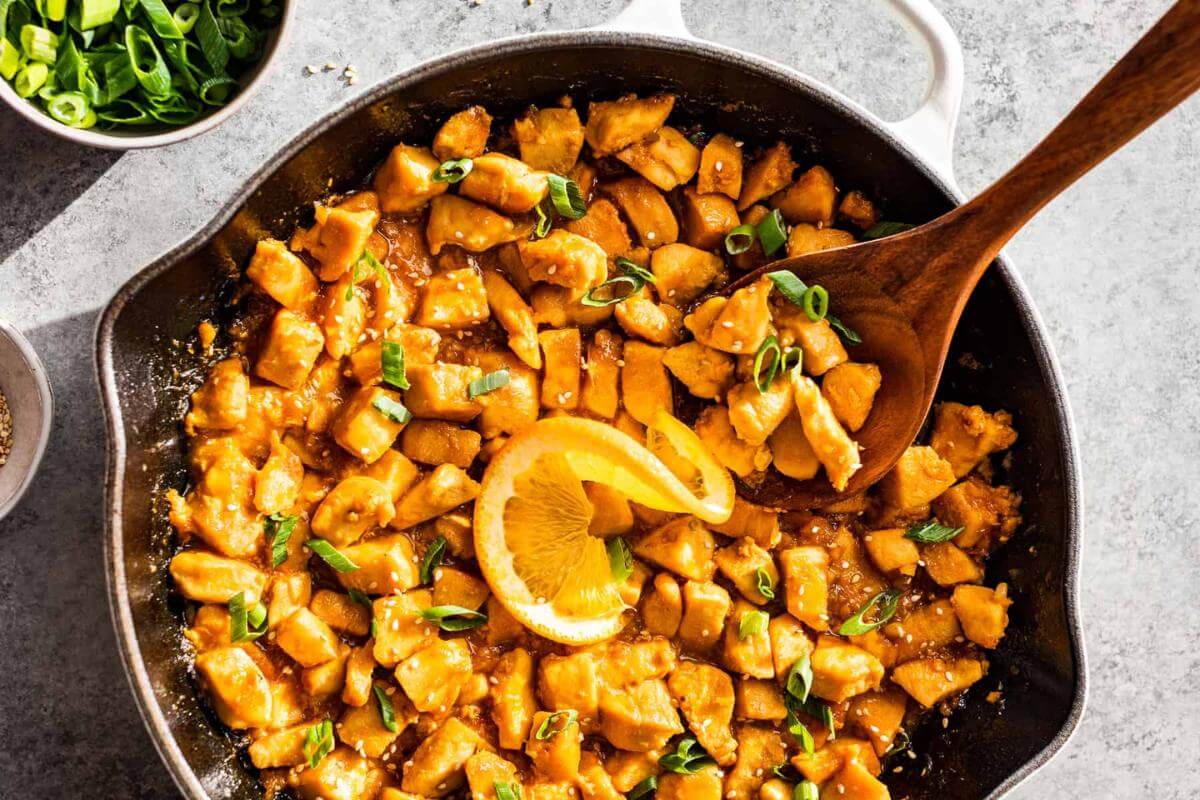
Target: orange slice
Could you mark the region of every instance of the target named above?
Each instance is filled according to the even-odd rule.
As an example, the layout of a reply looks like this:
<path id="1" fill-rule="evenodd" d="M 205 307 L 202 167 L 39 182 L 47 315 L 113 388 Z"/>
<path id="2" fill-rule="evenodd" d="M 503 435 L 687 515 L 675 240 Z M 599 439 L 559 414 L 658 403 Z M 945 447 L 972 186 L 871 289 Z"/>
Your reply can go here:
<path id="1" fill-rule="evenodd" d="M 634 438 L 604 423 L 572 417 L 545 418 L 512 437 L 488 465 L 475 506 L 474 531 L 476 555 L 483 575 L 497 598 L 513 616 L 532 631 L 559 643 L 582 644 L 608 639 L 622 630 L 625 607 L 612 574 L 604 541 L 587 533 L 593 509 L 583 489 L 583 480 L 605 484 L 635 502 L 662 511 L 691 514 L 714 525 L 726 521 L 732 512 L 734 487 L 728 474 L 688 426 L 660 409 L 647 435 L 670 466 Z"/>

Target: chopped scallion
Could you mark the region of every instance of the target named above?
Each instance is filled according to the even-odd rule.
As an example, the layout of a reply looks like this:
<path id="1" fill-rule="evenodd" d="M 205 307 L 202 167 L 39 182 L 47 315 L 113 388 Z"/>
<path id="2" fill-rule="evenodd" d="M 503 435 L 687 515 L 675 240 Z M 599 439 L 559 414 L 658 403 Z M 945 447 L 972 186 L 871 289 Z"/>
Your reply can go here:
<path id="1" fill-rule="evenodd" d="M 808 700 L 813 680 L 813 673 L 810 656 L 806 654 L 798 658 L 793 664 L 788 673 L 785 685 L 785 692 L 801 704 Z"/>
<path id="2" fill-rule="evenodd" d="M 440 183 L 455 184 L 466 178 L 473 169 L 473 161 L 469 158 L 447 160 L 440 164 L 434 171 L 431 178 L 434 182 Z"/>
<path id="3" fill-rule="evenodd" d="M 619 583 L 625 582 L 632 574 L 633 568 L 632 553 L 626 541 L 622 537 L 618 536 L 606 541 L 606 548 L 610 565 L 610 570 L 614 580 Z"/>
<path id="4" fill-rule="evenodd" d="M 803 310 L 811 321 L 816 322 L 826 317 L 828 313 L 829 301 L 828 291 L 819 285 L 812 285 L 806 290 L 802 299 Z"/>
<path id="5" fill-rule="evenodd" d="M 286 561 L 288 554 L 288 545 L 298 520 L 296 516 L 282 516 L 278 514 L 273 514 L 264 519 L 264 530 L 267 537 L 271 542 L 272 552 L 272 565 L 277 567 Z"/>
<path id="6" fill-rule="evenodd" d="M 816 783 L 810 780 L 804 779 L 799 782 L 795 787 L 793 794 L 793 800 L 820 800 L 820 790 Z"/>
<path id="7" fill-rule="evenodd" d="M 602 284 L 589 290 L 580 300 L 581 305 L 592 307 L 603 307 L 613 305 L 624 301 L 637 294 L 645 285 L 644 280 L 633 275 L 623 274 L 609 279 Z M 627 291 L 619 291 L 619 287 L 628 287 Z"/>
<path id="8" fill-rule="evenodd" d="M 503 782 L 496 779 L 493 784 L 496 800 L 521 800 L 520 784 L 516 783 Z"/>
<path id="9" fill-rule="evenodd" d="M 14 89 L 21 98 L 28 98 L 35 94 L 45 83 L 50 73 L 47 65 L 40 62 L 32 62 L 27 64 L 18 72 L 14 81 Z"/>
<path id="10" fill-rule="evenodd" d="M 486 624 L 488 617 L 484 613 L 456 605 L 440 605 L 421 610 L 417 614 L 424 620 L 435 623 L 441 630 L 449 632 L 457 632 L 476 628 Z"/>
<path id="11" fill-rule="evenodd" d="M 261 602 L 257 602 L 252 605 L 247 604 L 244 592 L 239 591 L 229 598 L 227 605 L 230 616 L 230 641 L 236 643 L 256 640 L 266 633 L 266 627 L 267 609 Z"/>
<path id="12" fill-rule="evenodd" d="M 397 732 L 399 728 L 395 718 L 394 707 L 389 697 L 388 697 L 381 684 L 375 683 L 373 686 L 373 691 L 377 701 L 380 713 L 382 723 L 387 730 L 391 732 Z"/>
<path id="13" fill-rule="evenodd" d="M 911 229 L 917 226 L 912 224 L 900 222 L 880 221 L 867 230 L 860 236 L 863 241 L 888 237 Z"/>
<path id="14" fill-rule="evenodd" d="M 402 403 L 384 395 L 375 398 L 372 404 L 373 408 L 389 420 L 399 424 L 405 424 L 411 419 L 412 414 Z"/>
<path id="15" fill-rule="evenodd" d="M 763 341 L 755 355 L 753 366 L 752 378 L 755 386 L 761 394 L 766 394 L 778 372 L 782 358 L 782 350 L 777 339 L 774 335 L 769 335 Z"/>
<path id="16" fill-rule="evenodd" d="M 960 527 L 952 528 L 942 525 L 935 519 L 931 519 L 924 522 L 914 524 L 909 526 L 904 535 L 910 540 L 922 543 L 938 543 L 952 540 L 966 528 Z"/>
<path id="17" fill-rule="evenodd" d="M 756 577 L 756 587 L 761 596 L 768 600 L 774 600 L 776 597 L 774 582 L 766 569 L 762 568 L 758 568 L 755 573 Z"/>
<path id="18" fill-rule="evenodd" d="M 902 594 L 899 590 L 889 589 L 876 594 L 855 614 L 844 622 L 838 629 L 838 633 L 843 636 L 861 635 L 879 628 L 894 616 Z M 869 623 L 865 621 L 865 617 L 877 605 L 879 609 L 875 621 Z"/>
<path id="19" fill-rule="evenodd" d="M 586 212 L 586 205 L 579 186 L 575 181 L 557 174 L 551 174 L 547 176 L 551 201 L 558 214 L 567 219 L 576 220 L 584 216 Z"/>
<path id="20" fill-rule="evenodd" d="M 630 259 L 622 257 L 618 257 L 615 261 L 615 265 L 626 275 L 642 280 L 645 283 L 656 284 L 656 279 L 653 273 Z"/>
<path id="21" fill-rule="evenodd" d="M 577 721 L 577 712 L 572 709 L 552 712 L 544 719 L 535 733 L 535 738 L 540 741 L 545 741 L 569 729 L 570 725 Z"/>
<path id="22" fill-rule="evenodd" d="M 420 585 L 430 585 L 434 582 L 435 572 L 442 563 L 448 542 L 444 536 L 439 535 L 431 542 L 424 555 L 419 572 Z"/>
<path id="23" fill-rule="evenodd" d="M 342 573 L 358 570 L 359 566 L 324 539 L 314 538 L 305 543 L 308 547 L 337 572 Z"/>
<path id="24" fill-rule="evenodd" d="M 59 37 L 47 28 L 31 24 L 26 24 L 20 30 L 19 39 L 21 47 L 27 58 L 32 61 L 45 63 L 51 65 L 56 62 Z M 7 13 L 7 3 L 4 9 Z"/>
<path id="25" fill-rule="evenodd" d="M 756 225 L 756 233 L 761 244 L 765 255 L 769 257 L 774 255 L 787 241 L 787 233 L 786 224 L 779 209 L 775 209 Z"/>
<path id="26" fill-rule="evenodd" d="M 410 388 L 410 384 L 406 376 L 405 353 L 403 347 L 400 343 L 384 339 L 381 343 L 381 369 L 383 381 L 398 389 L 405 390 Z"/>
<path id="27" fill-rule="evenodd" d="M 644 779 L 635 785 L 625 796 L 627 800 L 645 800 L 653 796 L 656 792 L 658 784 L 657 776 L 652 775 Z"/>
<path id="28" fill-rule="evenodd" d="M 758 610 L 744 612 L 739 621 L 738 632 L 738 640 L 744 640 L 752 636 L 758 635 L 766 631 L 769 620 L 769 616 L 766 612 Z"/>
<path id="29" fill-rule="evenodd" d="M 803 307 L 803 298 L 809 287 L 797 276 L 788 270 L 778 270 L 766 274 L 767 278 L 771 280 L 775 287 L 788 301 L 797 306 Z"/>
<path id="30" fill-rule="evenodd" d="M 716 763 L 691 735 L 678 740 L 675 751 L 660 757 L 659 765 L 668 770 L 679 774 L 690 775 Z"/>
<path id="31" fill-rule="evenodd" d="M 741 254 L 749 250 L 756 240 L 756 231 L 755 226 L 748 224 L 743 224 L 732 229 L 725 237 L 724 244 L 726 251 L 731 255 Z"/>
<path id="32" fill-rule="evenodd" d="M 306 732 L 302 750 L 310 768 L 315 768 L 335 747 L 333 723 L 327 719 L 310 727 Z"/>
<path id="33" fill-rule="evenodd" d="M 469 398 L 473 399 L 501 388 L 509 383 L 510 377 L 509 371 L 505 369 L 501 369 L 490 373 L 481 378 L 471 381 L 468 386 L 468 392 Z"/>
<path id="34" fill-rule="evenodd" d="M 862 338 L 857 332 L 843 324 L 840 319 L 832 315 L 827 315 L 826 320 L 833 329 L 848 343 L 852 345 L 862 344 Z"/>
<path id="35" fill-rule="evenodd" d="M 794 710 L 788 709 L 785 724 L 789 733 L 796 739 L 805 753 L 810 755 L 814 753 L 815 749 L 815 743 L 811 733 L 806 726 L 799 719 Z"/>

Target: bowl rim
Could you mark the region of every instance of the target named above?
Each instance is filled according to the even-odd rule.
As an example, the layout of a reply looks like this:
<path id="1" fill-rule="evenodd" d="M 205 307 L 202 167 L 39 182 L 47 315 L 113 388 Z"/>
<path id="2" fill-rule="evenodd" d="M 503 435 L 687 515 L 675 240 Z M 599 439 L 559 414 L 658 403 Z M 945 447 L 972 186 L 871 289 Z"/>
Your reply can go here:
<path id="1" fill-rule="evenodd" d="M 33 457 L 12 493 L 7 497 L 0 498 L 0 520 L 4 519 L 18 504 L 33 482 L 47 448 L 54 415 L 53 395 L 51 385 L 43 363 L 30 342 L 17 328 L 7 321 L 0 319 L 0 336 L 11 342 L 22 358 L 28 371 L 30 380 L 38 394 L 41 420 L 34 447 Z"/>
<path id="2" fill-rule="evenodd" d="M 491 58 L 565 47 L 631 47 L 706 58 L 767 76 L 857 121 L 903 155 L 946 197 L 959 205 L 966 199 L 960 189 L 892 131 L 877 115 L 834 88 L 794 68 L 762 57 L 712 42 L 661 35 L 608 30 L 588 29 L 515 35 L 466 47 L 420 62 L 381 81 L 324 114 L 268 157 L 206 224 L 135 274 L 118 290 L 98 319 L 95 342 L 96 374 L 104 407 L 108 446 L 105 482 L 105 551 L 110 610 L 125 671 L 144 722 L 176 785 L 188 800 L 211 800 L 179 748 L 156 699 L 141 656 L 126 590 L 123 557 L 121 498 L 125 449 L 121 411 L 112 358 L 113 330 L 124 306 L 145 285 L 206 245 L 276 170 L 336 124 L 401 89 L 440 74 Z M 1075 733 L 1085 709 L 1088 686 L 1086 657 L 1079 607 L 1083 496 L 1080 486 L 1081 462 L 1074 420 L 1066 394 L 1066 383 L 1043 321 L 1022 278 L 1002 252 L 992 265 L 1013 300 L 1036 356 L 1036 367 L 1049 377 L 1047 401 L 1057 419 L 1063 466 L 1062 486 L 1065 500 L 1063 606 L 1075 675 L 1071 707 L 1058 732 L 1049 742 L 981 800 L 998 800 L 1049 762 Z"/>
<path id="3" fill-rule="evenodd" d="M 268 47 L 257 64 L 252 78 L 240 90 L 229 103 L 209 114 L 183 126 L 147 134 L 118 134 L 89 129 L 73 128 L 59 122 L 43 112 L 27 99 L 19 97 L 8 81 L 0 78 L 0 98 L 19 115 L 33 125 L 64 140 L 104 150 L 117 151 L 139 150 L 165 146 L 188 140 L 215 128 L 236 113 L 260 88 L 271 68 L 288 43 L 292 31 L 296 7 L 294 0 L 280 0 L 283 10 L 279 23 L 272 31 Z"/>

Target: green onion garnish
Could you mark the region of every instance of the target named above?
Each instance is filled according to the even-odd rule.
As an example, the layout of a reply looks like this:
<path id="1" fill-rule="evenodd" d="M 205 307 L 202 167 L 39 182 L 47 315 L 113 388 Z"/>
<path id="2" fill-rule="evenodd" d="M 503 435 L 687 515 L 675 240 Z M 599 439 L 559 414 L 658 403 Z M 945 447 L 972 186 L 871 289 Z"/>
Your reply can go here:
<path id="1" fill-rule="evenodd" d="M 802 712 L 814 719 L 821 720 L 831 736 L 835 734 L 835 721 L 833 715 L 832 708 L 826 703 L 813 696 L 809 696 L 806 700 L 800 701 L 792 692 L 785 692 L 784 699 L 785 706 L 791 713 Z"/>
<path id="2" fill-rule="evenodd" d="M 543 203 L 539 203 L 534 209 L 537 217 L 537 221 L 531 235 L 531 239 L 540 239 L 546 237 L 551 230 L 552 220 L 551 216 L 546 210 Z"/>
<path id="3" fill-rule="evenodd" d="M 794 766 L 789 763 L 785 762 L 772 768 L 772 772 L 776 777 L 790 784 L 794 784 L 803 779 Z"/>
<path id="4" fill-rule="evenodd" d="M 435 606 L 419 611 L 419 616 L 424 620 L 435 623 L 442 631 L 455 632 L 476 628 L 486 624 L 488 618 L 486 614 L 456 605 Z"/>
<path id="5" fill-rule="evenodd" d="M 701 749 L 695 737 L 687 736 L 678 741 L 675 752 L 666 754 L 659 759 L 660 766 L 672 772 L 686 775 L 693 774 L 716 763 L 702 748 Z"/>
<path id="6" fill-rule="evenodd" d="M 618 536 L 608 540 L 606 544 L 606 550 L 609 558 L 610 568 L 614 581 L 622 583 L 632 575 L 632 553 L 627 543 L 622 537 Z"/>
<path id="7" fill-rule="evenodd" d="M 0 76 L 7 80 L 12 80 L 21 65 L 22 57 L 19 48 L 6 38 L 0 38 Z"/>
<path id="8" fill-rule="evenodd" d="M 803 308 L 810 321 L 817 322 L 826 317 L 828 313 L 829 297 L 827 290 L 819 285 L 813 285 L 806 290 L 802 299 Z"/>
<path id="9" fill-rule="evenodd" d="M 778 270 L 766 274 L 767 278 L 771 280 L 775 287 L 788 301 L 797 306 L 803 306 L 803 298 L 809 287 L 797 276 L 788 270 Z"/>
<path id="10" fill-rule="evenodd" d="M 306 732 L 303 747 L 303 753 L 306 758 L 310 768 L 315 768 L 334 748 L 335 744 L 334 740 L 333 725 L 331 721 L 327 719 L 310 727 Z"/>
<path id="11" fill-rule="evenodd" d="M 768 335 L 757 350 L 753 364 L 753 382 L 760 393 L 765 394 L 768 390 L 777 373 L 782 355 L 782 350 L 775 335 Z"/>
<path id="12" fill-rule="evenodd" d="M 14 81 L 14 89 L 21 98 L 28 98 L 35 94 L 45 83 L 50 73 L 48 65 L 38 62 L 27 63 L 18 73 Z"/>
<path id="13" fill-rule="evenodd" d="M 963 531 L 964 527 L 951 528 L 940 524 L 937 520 L 931 519 L 925 522 L 910 525 L 904 535 L 910 540 L 922 543 L 937 543 L 949 541 L 954 538 Z"/>
<path id="14" fill-rule="evenodd" d="M 744 640 L 752 636 L 762 634 L 767 628 L 770 618 L 766 612 L 757 610 L 753 610 L 743 614 L 739 621 L 738 632 L 738 636 L 739 640 Z"/>
<path id="15" fill-rule="evenodd" d="M 622 270 L 623 273 L 632 277 L 638 278 L 647 283 L 656 285 L 656 279 L 653 273 L 628 258 L 618 257 L 615 261 L 615 265 Z"/>
<path id="16" fill-rule="evenodd" d="M 603 307 L 613 305 L 624 301 L 637 294 L 645 286 L 645 280 L 635 276 L 627 274 L 616 276 L 589 290 L 580 300 L 581 305 L 592 307 Z M 618 294 L 618 286 L 629 286 L 628 291 Z M 603 290 L 607 289 L 607 297 Z"/>
<path id="17" fill-rule="evenodd" d="M 736 255 L 748 251 L 753 245 L 756 239 L 756 228 L 750 224 L 742 224 L 732 229 L 725 237 L 724 244 L 726 251 L 731 255 Z"/>
<path id="18" fill-rule="evenodd" d="M 761 243 L 766 256 L 771 256 L 787 243 L 787 231 L 785 222 L 779 209 L 775 209 L 757 224 L 756 229 L 758 238 Z"/>
<path id="19" fill-rule="evenodd" d="M 411 388 L 406 376 L 405 356 L 403 346 L 397 342 L 382 340 L 381 345 L 381 368 L 383 381 L 398 389 L 405 390 Z"/>
<path id="20" fill-rule="evenodd" d="M 433 584 L 435 571 L 442 563 L 447 545 L 447 539 L 439 534 L 431 543 L 426 551 L 419 571 L 420 585 Z"/>
<path id="21" fill-rule="evenodd" d="M 441 164 L 434 170 L 431 180 L 439 183 L 456 184 L 466 178 L 473 169 L 473 161 L 469 158 L 447 160 Z"/>
<path id="22" fill-rule="evenodd" d="M 820 791 L 818 785 L 809 780 L 804 779 L 794 787 L 793 800 L 820 800 Z"/>
<path id="23" fill-rule="evenodd" d="M 30 60 L 52 65 L 56 62 L 59 37 L 47 28 L 31 24 L 26 24 L 20 29 L 19 40 L 21 47 L 25 54 Z M 8 10 L 6 2 L 5 7 L 6 14 Z"/>
<path id="24" fill-rule="evenodd" d="M 584 216 L 586 212 L 586 206 L 580 188 L 576 182 L 568 178 L 555 174 L 547 175 L 551 201 L 558 214 L 567 219 L 575 220 Z"/>
<path id="25" fill-rule="evenodd" d="M 911 747 L 911 738 L 907 732 L 903 730 L 898 730 L 893 737 L 892 744 L 888 749 L 880 758 L 887 758 L 905 751 Z"/>
<path id="26" fill-rule="evenodd" d="M 358 570 L 359 566 L 346 556 L 340 552 L 326 540 L 318 538 L 312 538 L 305 543 L 308 547 L 337 572 L 342 573 Z"/>
<path id="27" fill-rule="evenodd" d="M 508 783 L 497 780 L 493 784 L 496 800 L 521 800 L 521 796 L 520 785 L 515 783 Z"/>
<path id="28" fill-rule="evenodd" d="M 195 25 L 200 13 L 200 6 L 196 3 L 186 2 L 177 7 L 172 15 L 172 19 L 176 27 L 184 36 L 191 31 Z"/>
<path id="29" fill-rule="evenodd" d="M 264 533 L 271 542 L 272 554 L 272 566 L 278 567 L 288 558 L 288 546 L 290 538 L 298 521 L 296 516 L 282 516 L 278 514 L 273 514 L 264 519 Z"/>
<path id="30" fill-rule="evenodd" d="M 799 703 L 803 703 L 808 700 L 813 680 L 813 673 L 810 656 L 806 653 L 796 660 L 790 669 L 786 679 L 785 688 L 787 694 Z"/>
<path id="31" fill-rule="evenodd" d="M 909 223 L 882 221 L 877 223 L 866 231 L 861 236 L 861 240 L 871 240 L 891 236 L 911 229 L 917 226 Z"/>
<path id="32" fill-rule="evenodd" d="M 756 577 L 756 587 L 761 596 L 768 600 L 774 600 L 776 596 L 774 584 L 770 575 L 765 568 L 758 568 L 755 573 Z"/>
<path id="33" fill-rule="evenodd" d="M 408 422 L 412 416 L 411 412 L 401 403 L 386 396 L 378 396 L 372 403 L 373 407 L 391 421 L 400 424 L 404 424 Z"/>
<path id="34" fill-rule="evenodd" d="M 658 782 L 656 776 L 650 776 L 637 783 L 625 796 L 627 800 L 642 800 L 653 796 L 657 790 Z"/>
<path id="35" fill-rule="evenodd" d="M 864 634 L 879 628 L 894 616 L 902 593 L 898 590 L 889 589 L 879 593 L 872 598 L 858 612 L 843 623 L 838 630 L 839 635 L 847 636 Z M 864 618 L 876 605 L 880 606 L 876 621 L 871 623 L 864 622 Z"/>
<path id="36" fill-rule="evenodd" d="M 389 732 L 398 732 L 398 726 L 395 717 L 394 708 L 392 703 L 379 683 L 373 685 L 373 691 L 378 703 L 381 719 L 384 726 Z"/>
<path id="37" fill-rule="evenodd" d="M 510 379 L 510 374 L 508 370 L 502 369 L 490 373 L 481 378 L 471 381 L 468 386 L 468 395 L 472 399 L 499 389 L 508 384 Z"/>
<path id="38" fill-rule="evenodd" d="M 350 588 L 348 591 L 348 595 L 351 599 L 353 601 L 368 608 L 373 608 L 373 603 L 369 596 L 360 590 L 355 588 Z"/>
<path id="39" fill-rule="evenodd" d="M 862 344 L 862 337 L 855 331 L 847 327 L 836 317 L 832 315 L 827 315 L 826 320 L 833 329 L 848 343 L 852 345 Z"/>
<path id="40" fill-rule="evenodd" d="M 535 734 L 537 740 L 544 741 L 566 731 L 577 718 L 577 712 L 572 709 L 556 711 L 548 715 L 542 722 Z"/>
<path id="41" fill-rule="evenodd" d="M 238 592 L 229 598 L 227 605 L 230 616 L 230 637 L 232 643 L 256 640 L 266 633 L 267 608 L 260 602 L 256 602 L 251 606 L 247 606 L 244 592 Z"/>
<path id="42" fill-rule="evenodd" d="M 810 755 L 815 752 L 815 743 L 810 731 L 799 719 L 794 710 L 790 709 L 787 711 L 786 724 L 787 730 L 797 741 L 801 746 L 804 752 Z"/>
<path id="43" fill-rule="evenodd" d="M 86 97 L 81 92 L 61 92 L 51 96 L 46 104 L 46 112 L 54 119 L 70 127 L 77 128 L 91 127 L 95 122 L 96 117 Z"/>

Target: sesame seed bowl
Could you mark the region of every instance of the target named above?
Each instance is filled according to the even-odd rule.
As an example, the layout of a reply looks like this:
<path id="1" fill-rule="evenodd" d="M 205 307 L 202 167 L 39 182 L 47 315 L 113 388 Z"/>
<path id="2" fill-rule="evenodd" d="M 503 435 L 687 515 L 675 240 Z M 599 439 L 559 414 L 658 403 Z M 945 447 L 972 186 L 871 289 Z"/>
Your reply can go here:
<path id="1" fill-rule="evenodd" d="M 0 320 L 0 402 L 0 455 L 0 486 L 0 519 L 4 518 L 16 505 L 32 481 L 45 450 L 52 422 L 53 406 L 50 384 L 43 365 L 30 344 L 17 330 L 4 320 Z"/>

